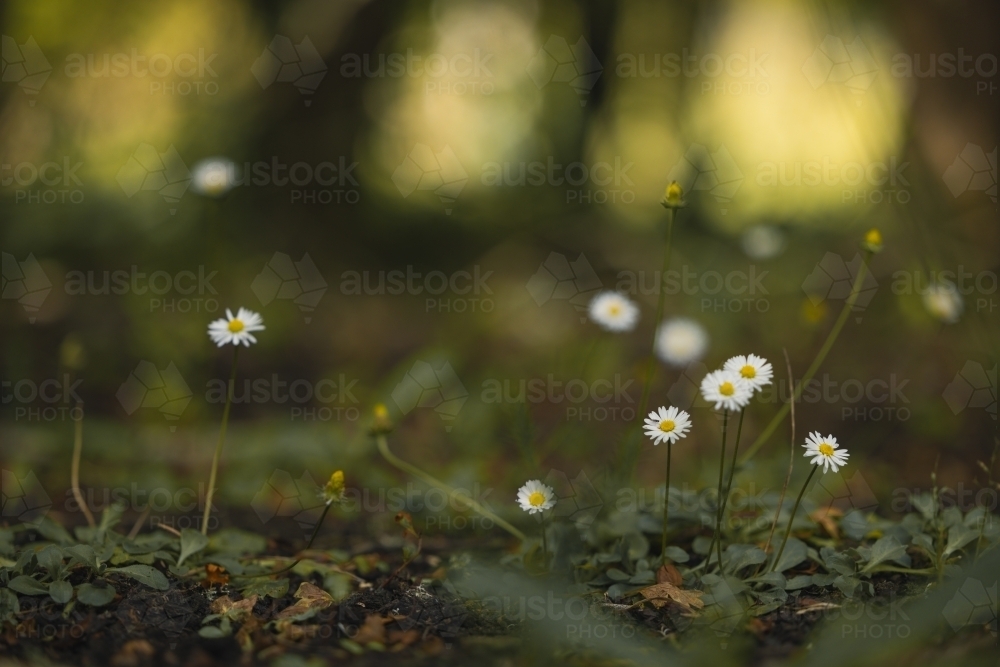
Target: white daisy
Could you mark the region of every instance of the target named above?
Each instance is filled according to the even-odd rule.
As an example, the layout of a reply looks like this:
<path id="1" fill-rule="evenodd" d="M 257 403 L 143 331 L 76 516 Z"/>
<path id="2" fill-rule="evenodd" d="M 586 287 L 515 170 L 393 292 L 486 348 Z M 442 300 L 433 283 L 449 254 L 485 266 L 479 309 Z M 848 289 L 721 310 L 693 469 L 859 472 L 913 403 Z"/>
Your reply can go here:
<path id="1" fill-rule="evenodd" d="M 763 358 L 750 353 L 750 355 L 739 355 L 731 358 L 723 366 L 724 370 L 736 371 L 749 384 L 752 390 L 759 390 L 772 383 L 773 371 L 772 365 Z"/>
<path id="2" fill-rule="evenodd" d="M 518 490 L 517 499 L 522 509 L 531 514 L 539 513 L 552 508 L 555 504 L 555 495 L 553 489 L 537 480 L 529 480 Z"/>
<path id="3" fill-rule="evenodd" d="M 650 412 L 644 423 L 646 435 L 653 440 L 654 446 L 664 442 L 674 443 L 686 436 L 691 423 L 688 413 L 675 407 L 661 407 L 654 411 Z"/>
<path id="4" fill-rule="evenodd" d="M 785 244 L 784 235 L 780 228 L 768 225 L 757 225 L 746 229 L 741 238 L 742 248 L 747 256 L 755 260 L 766 260 L 777 256 L 784 250 Z"/>
<path id="5" fill-rule="evenodd" d="M 232 189 L 235 185 L 235 165 L 230 159 L 219 157 L 212 157 L 201 161 L 194 166 L 191 173 L 191 187 L 197 193 L 211 197 L 221 197 Z"/>
<path id="6" fill-rule="evenodd" d="M 216 320 L 209 324 L 208 335 L 219 347 L 229 344 L 249 346 L 257 341 L 252 332 L 264 330 L 266 326 L 262 325 L 262 318 L 259 314 L 241 307 L 235 317 L 229 309 L 226 310 L 226 318 Z"/>
<path id="7" fill-rule="evenodd" d="M 684 318 L 678 318 L 663 322 L 656 336 L 656 354 L 664 362 L 674 366 L 683 367 L 701 358 L 707 349 L 708 341 L 708 336 L 704 328 L 695 321 Z"/>
<path id="8" fill-rule="evenodd" d="M 742 378 L 738 372 L 722 369 L 710 373 L 701 381 L 701 394 L 707 402 L 714 403 L 716 410 L 724 409 L 731 411 L 738 411 L 748 404 L 752 396 L 753 392 L 748 382 Z"/>
<path id="9" fill-rule="evenodd" d="M 637 306 L 625 296 L 613 291 L 606 291 L 598 294 L 592 299 L 589 305 L 589 318 L 606 330 L 617 332 L 631 331 L 638 321 L 639 312 Z"/>
<path id="10" fill-rule="evenodd" d="M 945 323 L 950 324 L 957 322 L 964 309 L 964 302 L 961 294 L 953 283 L 946 281 L 942 281 L 929 285 L 922 295 L 924 306 L 932 316 Z"/>
<path id="11" fill-rule="evenodd" d="M 823 438 L 819 432 L 812 432 L 806 439 L 806 444 L 802 445 L 806 448 L 805 458 L 813 457 L 811 463 L 815 465 L 822 465 L 825 473 L 829 468 L 836 472 L 846 464 L 849 454 L 845 449 L 838 449 L 837 439 L 830 435 Z"/>

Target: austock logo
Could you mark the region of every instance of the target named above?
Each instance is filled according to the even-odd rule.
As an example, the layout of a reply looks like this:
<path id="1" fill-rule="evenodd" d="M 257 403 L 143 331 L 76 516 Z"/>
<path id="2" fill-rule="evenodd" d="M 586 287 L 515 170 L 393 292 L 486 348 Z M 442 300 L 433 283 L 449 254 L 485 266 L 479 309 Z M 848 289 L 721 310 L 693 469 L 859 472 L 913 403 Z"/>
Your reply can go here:
<path id="1" fill-rule="evenodd" d="M 803 282 L 802 288 L 813 306 L 818 306 L 826 301 L 847 300 L 851 295 L 863 258 L 858 254 L 848 263 L 843 257 L 828 251 Z M 870 271 L 866 271 L 864 279 L 852 308 L 858 315 L 855 320 L 860 322 L 862 318 L 860 314 L 864 311 L 873 299 L 878 288 L 877 281 Z"/>
<path id="2" fill-rule="evenodd" d="M 29 254 L 24 261 L 18 261 L 14 255 L 7 253 L 0 253 L 0 275 L 2 275 L 2 284 L 0 284 L 0 298 L 4 299 L 15 300 L 23 307 L 31 323 L 36 322 L 36 316 L 52 288 L 52 283 L 33 254 Z"/>
<path id="3" fill-rule="evenodd" d="M 828 84 L 843 85 L 856 94 L 863 94 L 873 83 L 878 73 L 878 66 L 870 52 L 858 35 L 848 45 L 839 37 L 828 34 L 819 46 L 803 65 L 801 70 L 814 90 Z"/>
<path id="4" fill-rule="evenodd" d="M 450 363 L 446 362 L 437 368 L 424 361 L 417 361 L 392 391 L 391 396 L 401 413 L 405 415 L 417 408 L 432 408 L 445 423 L 446 430 L 450 431 L 454 420 L 469 397 L 469 393 L 458 377 Z"/>
<path id="5" fill-rule="evenodd" d="M 693 143 L 667 175 L 667 181 L 677 181 L 686 192 L 707 191 L 718 203 L 725 204 L 730 202 L 744 181 L 744 176 L 723 144 L 715 151 L 711 151 L 703 144 Z M 723 208 L 721 213 L 726 214 L 727 209 Z"/>
<path id="6" fill-rule="evenodd" d="M 38 94 L 50 75 L 53 68 L 45 57 L 34 38 L 30 37 L 20 46 L 12 36 L 2 35 L 0 39 L 0 51 L 2 51 L 2 81 L 16 83 L 29 97 L 29 106 L 34 106 L 35 100 L 30 98 Z"/>
<path id="7" fill-rule="evenodd" d="M 966 579 L 960 588 L 942 610 L 942 615 L 954 631 L 958 631 L 966 627 L 977 626 L 988 627 L 989 631 L 995 638 L 998 634 L 998 580 L 984 582 L 971 577 Z"/>
<path id="8" fill-rule="evenodd" d="M 293 261 L 289 255 L 277 251 L 251 283 L 251 289 L 261 302 L 262 306 L 266 306 L 275 300 L 290 300 L 302 311 L 306 324 L 311 322 L 312 314 L 327 291 L 327 283 L 307 252 L 300 261 Z"/>
<path id="9" fill-rule="evenodd" d="M 322 496 L 322 488 L 306 470 L 297 480 L 288 472 L 277 468 L 251 500 L 251 507 L 264 525 L 277 517 L 291 517 L 305 533 L 315 528 L 325 503 Z"/>
<path id="10" fill-rule="evenodd" d="M 5 469 L 0 471 L 0 519 L 30 524 L 35 524 L 41 521 L 52 507 L 52 501 L 42 487 L 34 473 L 30 471 L 20 479 L 14 472 Z"/>
<path id="11" fill-rule="evenodd" d="M 586 312 L 590 301 L 603 286 L 601 281 L 585 256 L 581 254 L 573 261 L 569 261 L 565 255 L 553 251 L 541 264 L 536 272 L 527 282 L 526 289 L 537 305 L 541 306 L 551 300 L 566 300 L 581 314 L 581 322 L 587 322 Z"/>
<path id="12" fill-rule="evenodd" d="M 966 192 L 979 191 L 984 192 L 993 202 L 997 203 L 997 147 L 987 155 L 982 147 L 969 142 L 943 174 L 943 179 L 951 194 L 956 198 Z"/>
<path id="13" fill-rule="evenodd" d="M 129 199 L 141 191 L 154 191 L 160 194 L 168 204 L 177 204 L 186 192 L 192 181 L 192 175 L 172 144 L 162 154 L 151 144 L 141 143 L 125 164 L 117 171 L 116 180 Z M 170 214 L 176 213 L 176 208 L 170 208 Z"/>
<path id="14" fill-rule="evenodd" d="M 946 388 L 943 393 L 943 398 L 953 413 L 957 415 L 968 408 L 984 408 L 993 420 L 997 420 L 997 402 L 998 368 L 996 364 L 989 371 L 980 363 L 969 360 Z"/>
<path id="15" fill-rule="evenodd" d="M 565 38 L 551 34 L 547 41 L 528 64 L 527 72 L 539 90 L 551 83 L 565 83 L 575 90 L 580 97 L 580 106 L 586 106 L 586 97 L 592 90 L 603 71 L 603 67 L 582 35 L 575 44 L 570 46 Z"/>
<path id="16" fill-rule="evenodd" d="M 445 206 L 445 213 L 449 215 L 453 212 L 451 206 L 456 201 L 470 178 L 451 147 L 446 145 L 440 152 L 435 152 L 429 145 L 417 143 L 394 171 L 391 179 L 403 197 L 407 198 L 416 191 L 433 191 Z"/>
<path id="17" fill-rule="evenodd" d="M 305 96 L 304 105 L 308 107 L 312 101 L 307 98 L 315 93 L 327 72 L 327 66 L 309 38 L 305 37 L 296 45 L 287 37 L 277 34 L 252 65 L 251 72 L 264 90 L 276 83 L 291 83 Z"/>
<path id="18" fill-rule="evenodd" d="M 158 370 L 153 363 L 145 360 L 140 362 L 117 391 L 116 396 L 126 413 L 131 415 L 141 408 L 153 408 L 158 410 L 168 422 L 178 421 L 192 399 L 192 392 L 177 368 L 172 362 L 162 370 Z M 174 431 L 177 425 L 171 425 L 169 430 Z"/>
<path id="19" fill-rule="evenodd" d="M 580 526 L 587 526 L 592 524 L 596 519 L 604 505 L 604 500 L 592 481 L 582 469 L 572 480 L 564 471 L 551 469 L 543 481 L 554 490 L 557 502 L 552 511 L 553 518 L 574 523 Z M 534 515 L 538 521 L 542 521 L 542 514 Z"/>

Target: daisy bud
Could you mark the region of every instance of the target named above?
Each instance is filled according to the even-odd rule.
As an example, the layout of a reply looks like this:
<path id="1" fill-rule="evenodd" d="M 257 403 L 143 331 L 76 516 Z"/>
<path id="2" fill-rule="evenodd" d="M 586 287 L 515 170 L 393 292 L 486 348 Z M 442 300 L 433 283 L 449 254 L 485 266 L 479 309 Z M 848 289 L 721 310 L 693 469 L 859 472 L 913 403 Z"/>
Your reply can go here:
<path id="1" fill-rule="evenodd" d="M 883 239 L 880 231 L 876 228 L 872 228 L 867 232 L 861 245 L 863 249 L 873 253 L 879 253 L 883 248 Z"/>
<path id="2" fill-rule="evenodd" d="M 387 407 L 383 404 L 379 403 L 374 406 L 372 423 L 370 429 L 371 435 L 382 435 L 390 433 L 394 429 L 394 425 L 389 415 Z"/>
<path id="3" fill-rule="evenodd" d="M 682 186 L 674 180 L 666 188 L 661 203 L 665 208 L 674 209 L 684 207 L 686 204 L 683 199 L 684 192 Z"/>
<path id="4" fill-rule="evenodd" d="M 323 497 L 327 504 L 336 502 L 338 503 L 343 500 L 346 487 L 344 474 L 342 470 L 338 470 L 333 473 L 323 489 Z"/>

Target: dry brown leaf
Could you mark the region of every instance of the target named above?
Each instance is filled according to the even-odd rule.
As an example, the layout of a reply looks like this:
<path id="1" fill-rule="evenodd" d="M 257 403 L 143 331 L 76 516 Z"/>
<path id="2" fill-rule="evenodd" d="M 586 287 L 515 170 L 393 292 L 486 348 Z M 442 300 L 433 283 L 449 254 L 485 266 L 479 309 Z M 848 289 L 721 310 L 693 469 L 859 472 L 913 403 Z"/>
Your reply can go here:
<path id="1" fill-rule="evenodd" d="M 385 643 L 386 635 L 385 624 L 391 620 L 373 614 L 367 617 L 352 639 L 359 644 L 365 645 L 371 642 Z"/>
<path id="2" fill-rule="evenodd" d="M 657 583 L 670 583 L 676 586 L 681 586 L 683 582 L 683 579 L 679 571 L 673 563 L 666 563 L 657 570 L 656 577 Z"/>
<path id="3" fill-rule="evenodd" d="M 293 596 L 298 599 L 296 603 L 278 613 L 274 618 L 278 620 L 295 618 L 313 609 L 324 609 L 332 605 L 334 600 L 327 592 L 311 583 L 304 581 Z"/>
<path id="4" fill-rule="evenodd" d="M 831 507 L 818 509 L 809 515 L 811 519 L 823 527 L 828 534 L 835 539 L 839 539 L 839 530 L 837 524 L 834 519 L 843 516 L 843 512 L 837 508 Z"/>
<path id="5" fill-rule="evenodd" d="M 652 602 L 655 607 L 662 608 L 672 601 L 679 605 L 686 614 L 703 608 L 705 603 L 701 600 L 702 592 L 682 589 L 669 582 L 662 582 L 645 588 L 640 591 L 644 597 Z"/>

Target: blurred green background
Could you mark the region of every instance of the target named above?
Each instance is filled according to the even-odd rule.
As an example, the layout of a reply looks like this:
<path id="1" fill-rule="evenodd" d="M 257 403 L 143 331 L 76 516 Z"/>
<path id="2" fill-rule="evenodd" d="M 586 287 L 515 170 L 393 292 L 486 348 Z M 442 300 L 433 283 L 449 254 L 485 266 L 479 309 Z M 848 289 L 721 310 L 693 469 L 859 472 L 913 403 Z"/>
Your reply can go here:
<path id="1" fill-rule="evenodd" d="M 735 354 L 761 353 L 785 379 L 784 348 L 799 379 L 841 310 L 861 237 L 873 225 L 884 231 L 885 250 L 872 261 L 873 279 L 818 377 L 833 389 L 797 408 L 798 440 L 811 430 L 836 434 L 885 512 L 900 488 L 926 487 L 936 464 L 942 483 L 977 488 L 995 442 L 1000 243 L 996 206 L 997 6 L 988 3 L 731 1 L 721 2 L 193 2 L 166 0 L 155 4 L 6 1 L 3 6 L 3 83 L 0 89 L 0 247 L 3 253 L 0 456 L 10 498 L 32 473 L 64 518 L 76 395 L 86 403 L 84 487 L 177 490 L 205 479 L 223 405 L 210 389 L 228 377 L 231 354 L 210 344 L 205 327 L 228 307 L 259 310 L 268 327 L 239 359 L 239 381 L 260 381 L 261 394 L 235 406 L 223 467 L 221 502 L 254 528 L 250 505 L 277 471 L 320 479 L 342 466 L 354 487 L 385 488 L 407 480 L 380 460 L 366 433 L 372 404 L 385 401 L 399 424 L 394 451 L 457 486 L 489 488 L 492 507 L 510 513 L 518 485 L 554 471 L 599 480 L 617 460 L 634 414 L 652 332 L 665 212 L 658 202 L 671 179 L 686 186 L 688 205 L 676 218 L 672 266 L 681 282 L 666 298 L 666 315 L 694 318 L 711 338 L 702 366 L 658 369 L 651 404 L 684 401 L 686 385 Z M 712 485 L 719 427 L 708 410 L 695 407 L 695 432 L 674 452 L 678 484 Z M 586 320 L 585 305 L 593 292 L 634 286 L 642 317 L 635 332 L 610 335 Z M 743 476 L 764 487 L 780 484 L 786 465 L 787 427 L 782 427 Z M 659 483 L 663 452 L 645 443 L 638 481 L 649 489 Z M 749 408 L 743 443 L 756 436 L 777 408 L 777 399 Z M 921 292 L 952 279 L 964 307 L 947 297 L 936 309 Z M 518 387 L 535 378 L 554 391 L 550 397 L 518 400 Z M 601 400 L 600 379 L 623 389 L 607 403 Z M 587 396 L 577 404 L 563 390 L 574 379 Z M 222 157 L 234 167 L 203 171 L 205 160 Z M 411 286 L 394 287 L 392 271 L 411 276 Z M 302 400 L 282 396 L 296 382 Z M 487 393 L 507 383 L 508 399 Z"/>

